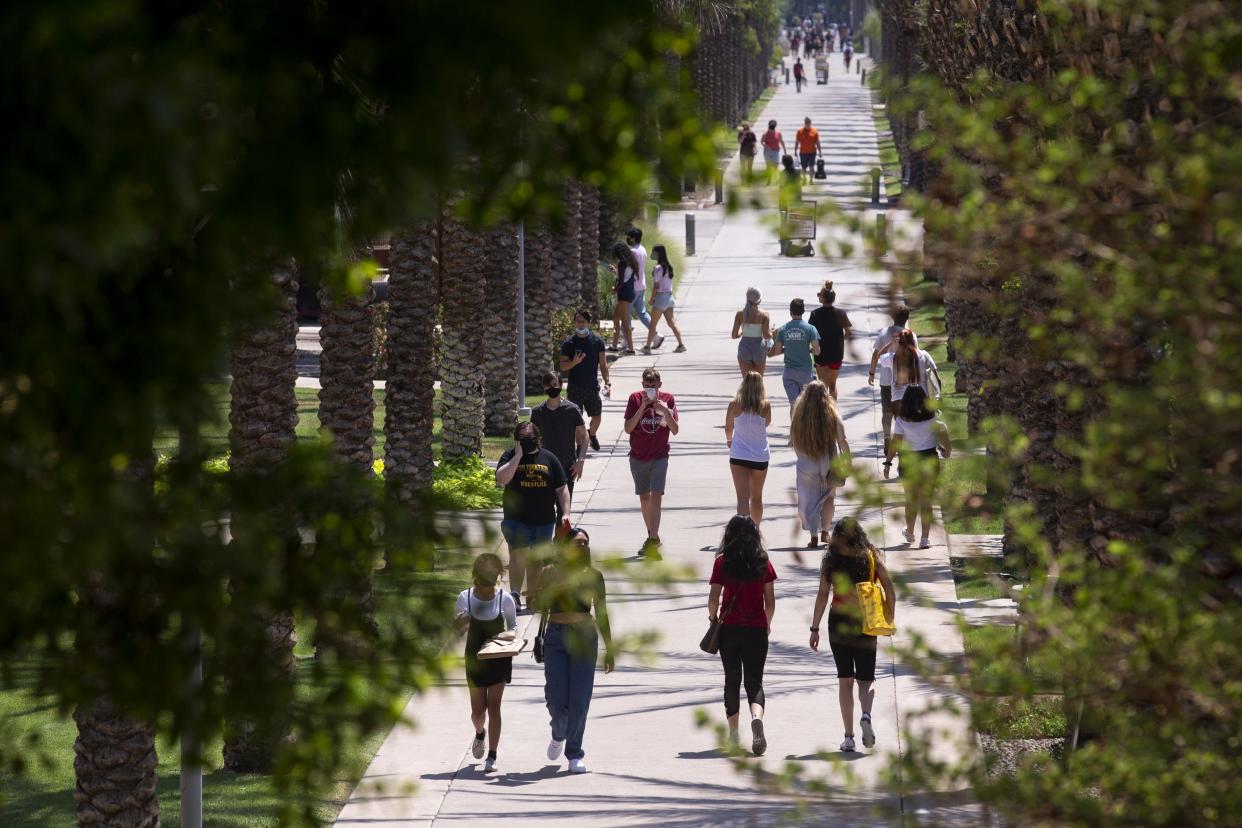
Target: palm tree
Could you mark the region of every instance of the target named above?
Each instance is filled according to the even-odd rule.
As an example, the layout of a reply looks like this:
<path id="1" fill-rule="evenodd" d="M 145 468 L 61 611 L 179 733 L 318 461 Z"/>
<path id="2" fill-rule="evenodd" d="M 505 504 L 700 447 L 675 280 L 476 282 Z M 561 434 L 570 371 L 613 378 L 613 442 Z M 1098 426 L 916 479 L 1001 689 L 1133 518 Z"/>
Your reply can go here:
<path id="1" fill-rule="evenodd" d="M 86 708 L 79 708 L 72 714 L 79 732 L 74 744 L 76 785 L 74 795 L 77 805 L 77 826 L 125 826 L 129 828 L 158 828 L 160 824 L 156 769 L 158 763 L 154 733 L 150 728 L 122 714 L 105 696 Z"/>
<path id="2" fill-rule="evenodd" d="M 320 341 L 322 348 L 320 360 L 320 418 L 322 429 L 331 437 L 334 449 L 340 460 L 370 470 L 374 459 L 374 382 L 376 367 L 372 354 L 373 322 L 369 306 L 374 298 L 374 288 L 368 283 L 363 294 L 351 297 L 337 297 L 325 288 L 320 291 L 321 315 Z"/>
<path id="3" fill-rule="evenodd" d="M 395 233 L 391 242 L 388 301 L 389 309 L 384 431 L 386 440 L 384 465 L 386 481 L 403 500 L 410 501 L 415 493 L 431 489 L 433 468 L 432 437 L 434 414 L 434 341 L 436 320 L 435 253 L 437 229 L 433 222 L 425 222 Z"/>
<path id="4" fill-rule="evenodd" d="M 481 454 L 483 433 L 484 339 L 479 330 L 478 312 L 486 291 L 488 262 L 484 237 L 454 217 L 443 221 L 441 276 L 441 321 L 443 333 L 443 363 L 441 367 L 442 456 L 446 461 Z"/>
<path id="5" fill-rule="evenodd" d="M 484 311 L 494 333 L 484 338 L 485 398 L 484 431 L 489 436 L 511 435 L 516 424 L 517 400 L 517 297 L 518 241 L 516 228 L 512 224 L 502 223 L 488 232 L 486 279 Z"/>
<path id="6" fill-rule="evenodd" d="M 562 222 L 556 233 L 556 254 L 554 264 L 554 279 L 552 287 L 552 299 L 557 310 L 574 307 L 578 304 L 581 292 L 581 227 L 581 205 L 576 185 L 568 180 L 563 187 L 564 212 Z"/>
<path id="7" fill-rule="evenodd" d="M 291 261 L 273 267 L 270 277 L 281 298 L 269 323 L 244 333 L 233 351 L 230 420 L 231 471 L 240 474 L 262 474 L 264 469 L 280 461 L 296 440 L 297 402 L 295 390 L 297 318 L 296 303 L 298 273 L 296 264 Z M 224 768 L 234 772 L 268 772 L 276 745 L 288 735 L 286 719 L 275 711 L 262 721 L 235 720 L 228 724 L 224 746 Z M 296 633 L 293 615 L 278 610 L 265 614 L 260 622 L 267 625 L 267 661 L 293 680 Z M 233 538 L 243 538 L 247 528 L 242 514 L 236 509 L 232 521 Z"/>
<path id="8" fill-rule="evenodd" d="M 581 300 L 584 307 L 597 314 L 599 309 L 598 264 L 602 257 L 601 252 L 598 220 L 600 208 L 599 191 L 589 184 L 580 183 L 578 188 L 580 241 L 579 248 L 579 263 L 581 278 Z"/>
<path id="9" fill-rule="evenodd" d="M 526 245 L 525 249 L 526 373 L 526 393 L 538 393 L 542 384 L 542 374 L 551 368 L 550 359 L 552 334 L 551 317 L 551 275 L 553 255 L 553 235 L 546 226 L 528 224 L 525 236 Z"/>

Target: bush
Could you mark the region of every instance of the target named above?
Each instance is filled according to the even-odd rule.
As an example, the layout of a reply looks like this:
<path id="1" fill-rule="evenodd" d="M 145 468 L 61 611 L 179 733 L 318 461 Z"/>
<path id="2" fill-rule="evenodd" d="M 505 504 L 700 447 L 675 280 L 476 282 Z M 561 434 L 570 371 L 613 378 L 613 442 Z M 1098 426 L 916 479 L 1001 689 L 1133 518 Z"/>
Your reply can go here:
<path id="1" fill-rule="evenodd" d="M 488 509 L 499 507 L 502 501 L 502 490 L 496 486 L 493 469 L 480 457 L 475 456 L 460 460 L 440 462 L 433 471 L 433 491 L 438 505 L 442 508 L 460 510 Z"/>
<path id="2" fill-rule="evenodd" d="M 598 279 L 599 315 L 600 320 L 611 320 L 616 306 L 616 295 L 614 291 L 616 276 L 602 263 L 597 266 Z"/>

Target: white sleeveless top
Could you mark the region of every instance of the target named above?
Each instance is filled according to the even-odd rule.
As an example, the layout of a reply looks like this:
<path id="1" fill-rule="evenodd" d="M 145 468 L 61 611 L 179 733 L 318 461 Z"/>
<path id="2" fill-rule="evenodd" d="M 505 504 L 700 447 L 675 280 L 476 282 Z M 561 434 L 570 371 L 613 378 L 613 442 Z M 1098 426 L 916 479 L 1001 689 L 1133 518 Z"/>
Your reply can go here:
<path id="1" fill-rule="evenodd" d="M 749 412 L 745 412 L 735 416 L 733 436 L 730 451 L 730 458 L 755 462 L 767 462 L 771 458 L 766 431 L 767 425 L 763 417 Z"/>

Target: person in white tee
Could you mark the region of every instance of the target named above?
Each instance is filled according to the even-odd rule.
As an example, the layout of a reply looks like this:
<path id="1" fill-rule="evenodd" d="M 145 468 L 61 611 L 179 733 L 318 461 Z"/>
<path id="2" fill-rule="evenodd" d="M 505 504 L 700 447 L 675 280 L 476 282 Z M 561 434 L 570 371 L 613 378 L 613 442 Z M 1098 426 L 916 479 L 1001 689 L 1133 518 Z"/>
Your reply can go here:
<path id="1" fill-rule="evenodd" d="M 891 315 L 894 323 L 880 331 L 874 341 L 868 380 L 868 385 L 874 385 L 878 368 L 880 375 L 880 388 L 885 451 L 887 451 L 892 429 L 893 411 L 891 357 L 892 346 L 906 326 L 910 312 L 908 307 L 903 304 L 894 306 Z M 885 365 L 881 365 L 881 356 L 888 354 L 890 358 Z M 917 336 L 913 341 L 917 349 Z"/>
<path id="2" fill-rule="evenodd" d="M 905 512 L 906 526 L 902 534 L 908 544 L 913 544 L 916 519 L 921 519 L 920 549 L 930 547 L 930 533 L 933 521 L 932 505 L 942 457 L 947 458 L 951 452 L 951 442 L 947 427 L 935 411 L 928 406 L 927 396 L 921 386 L 912 384 L 905 389 L 894 424 L 892 439 L 886 454 L 883 477 L 889 479 L 891 462 L 895 454 L 900 456 L 899 471 L 905 493 Z"/>
<path id="3" fill-rule="evenodd" d="M 484 758 L 484 723 L 487 727 L 488 751 L 484 771 L 492 771 L 497 761 L 497 753 L 501 732 L 501 703 L 506 685 L 512 681 L 512 658 L 478 659 L 479 649 L 497 634 L 516 629 L 516 604 L 511 594 L 497 588 L 496 584 L 503 570 L 503 563 L 495 553 L 483 553 L 476 558 L 473 567 L 473 587 L 461 592 L 456 600 L 455 621 L 459 630 L 466 632 L 465 661 L 471 708 L 471 721 L 475 736 L 470 750 L 476 759 Z"/>
<path id="4" fill-rule="evenodd" d="M 635 286 L 635 297 L 631 307 L 633 317 L 638 319 L 650 332 L 652 326 L 652 319 L 646 308 L 646 302 L 645 295 L 648 252 L 641 242 L 642 238 L 642 230 L 637 228 L 631 228 L 626 235 L 627 244 L 638 261 L 638 271 Z M 651 347 L 658 349 L 664 340 L 664 336 L 657 336 Z"/>

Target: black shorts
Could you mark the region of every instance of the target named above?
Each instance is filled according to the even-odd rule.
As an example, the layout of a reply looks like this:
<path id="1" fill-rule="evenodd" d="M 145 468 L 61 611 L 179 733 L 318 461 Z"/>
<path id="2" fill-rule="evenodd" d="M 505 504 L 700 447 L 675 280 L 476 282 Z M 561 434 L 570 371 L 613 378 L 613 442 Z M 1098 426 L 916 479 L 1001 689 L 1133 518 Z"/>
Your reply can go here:
<path id="1" fill-rule="evenodd" d="M 880 385 L 881 404 L 882 404 L 884 413 L 889 413 L 892 406 L 892 389 L 891 385 Z"/>
<path id="2" fill-rule="evenodd" d="M 755 461 L 737 458 L 730 458 L 730 464 L 754 470 L 767 470 L 769 465 L 769 461 Z"/>
<path id="3" fill-rule="evenodd" d="M 837 678 L 854 678 L 860 681 L 874 681 L 877 652 L 877 637 L 863 634 L 856 618 L 839 616 L 834 617 L 831 611 L 828 619 L 829 631 L 829 644 L 837 669 Z"/>
<path id="4" fill-rule="evenodd" d="M 906 478 L 917 478 L 919 482 L 927 482 L 934 483 L 939 475 L 941 462 L 936 448 L 922 450 L 901 452 L 899 467 L 899 477 Z"/>
<path id="5" fill-rule="evenodd" d="M 602 415 L 602 401 L 600 395 L 600 390 L 598 386 L 589 389 L 569 384 L 567 391 L 568 399 L 583 410 L 589 417 L 597 417 Z"/>
<path id="6" fill-rule="evenodd" d="M 814 167 L 816 159 L 816 153 L 800 153 L 801 168 L 805 170 Z"/>

